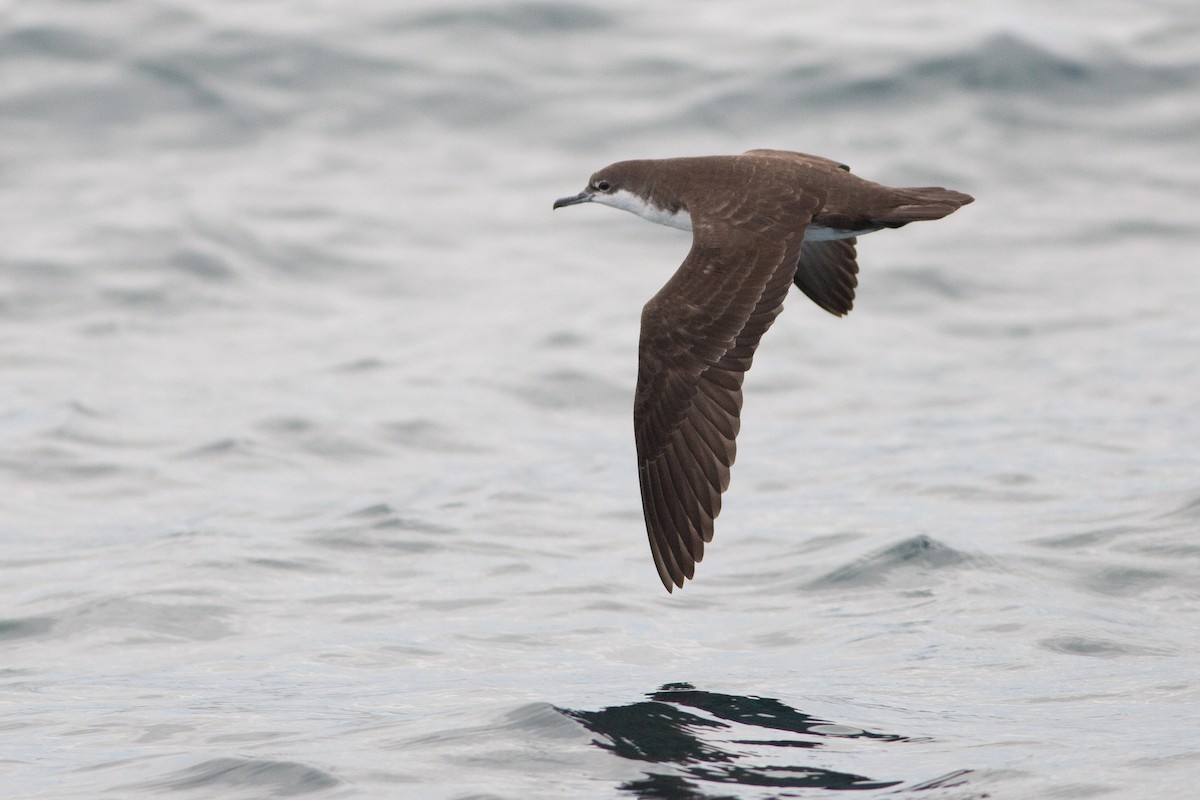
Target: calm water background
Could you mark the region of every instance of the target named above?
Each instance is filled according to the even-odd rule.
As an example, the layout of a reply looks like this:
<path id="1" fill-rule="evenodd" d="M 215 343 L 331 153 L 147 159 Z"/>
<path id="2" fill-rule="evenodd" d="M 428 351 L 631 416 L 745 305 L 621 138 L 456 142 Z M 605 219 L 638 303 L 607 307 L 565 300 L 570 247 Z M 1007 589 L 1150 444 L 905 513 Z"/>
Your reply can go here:
<path id="1" fill-rule="evenodd" d="M 0 779 L 5 797 L 813 798 L 852 788 L 862 797 L 967 798 L 1195 797 L 1200 778 L 1200 74 L 1200 8 L 1194 2 L 638 3 L 34 0 L 0 4 Z M 550 212 L 552 199 L 577 192 L 593 170 L 619 158 L 730 153 L 764 145 L 827 154 L 886 184 L 954 186 L 979 198 L 952 218 L 862 239 L 857 309 L 839 321 L 794 293 L 749 374 L 740 457 L 714 543 L 693 584 L 671 597 L 658 585 L 641 525 L 630 420 L 639 309 L 682 260 L 689 237 L 598 206 Z"/>

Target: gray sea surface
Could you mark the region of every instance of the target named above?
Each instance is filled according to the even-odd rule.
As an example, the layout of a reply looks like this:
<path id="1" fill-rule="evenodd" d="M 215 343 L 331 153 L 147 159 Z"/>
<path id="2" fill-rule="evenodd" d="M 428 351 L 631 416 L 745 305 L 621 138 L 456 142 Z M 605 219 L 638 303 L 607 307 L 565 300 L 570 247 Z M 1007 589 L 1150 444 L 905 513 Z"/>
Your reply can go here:
<path id="1" fill-rule="evenodd" d="M 234 0 L 0 1 L 0 789 L 5 798 L 816 798 L 847 789 L 864 798 L 1187 798 L 1200 793 L 1200 6 L 1189 0 L 796 3 Z M 862 237 L 856 310 L 837 320 L 794 291 L 749 372 L 739 456 L 717 532 L 693 583 L 669 596 L 656 578 L 642 524 L 630 422 L 640 310 L 687 253 L 689 235 L 596 206 L 550 211 L 601 166 L 625 158 L 737 153 L 758 146 L 825 154 L 884 184 L 952 186 L 978 198 L 951 218 Z"/>

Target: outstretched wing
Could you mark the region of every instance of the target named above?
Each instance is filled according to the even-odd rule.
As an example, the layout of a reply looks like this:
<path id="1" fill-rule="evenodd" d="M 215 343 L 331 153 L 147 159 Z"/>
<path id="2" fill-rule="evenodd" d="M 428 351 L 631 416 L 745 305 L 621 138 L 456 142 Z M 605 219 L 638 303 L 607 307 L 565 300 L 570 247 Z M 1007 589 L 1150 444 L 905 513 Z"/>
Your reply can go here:
<path id="1" fill-rule="evenodd" d="M 728 229 L 713 234 L 698 227 L 692 250 L 675 274 L 643 310 L 634 421 L 643 508 L 648 535 L 658 573 L 668 592 L 691 578 L 713 530 L 736 451 L 742 401 L 741 384 L 761 338 L 779 312 L 794 276 L 805 227 L 817 204 L 815 200 L 803 208 L 806 215 L 791 214 L 785 224 L 773 225 L 762 230 Z"/>

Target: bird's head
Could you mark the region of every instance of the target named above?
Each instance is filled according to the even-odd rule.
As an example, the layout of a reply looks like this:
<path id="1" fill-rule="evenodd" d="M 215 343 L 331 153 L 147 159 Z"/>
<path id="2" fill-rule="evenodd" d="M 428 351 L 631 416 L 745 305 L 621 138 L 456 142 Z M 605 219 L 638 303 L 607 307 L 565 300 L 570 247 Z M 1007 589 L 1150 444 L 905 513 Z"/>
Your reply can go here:
<path id="1" fill-rule="evenodd" d="M 586 188 L 576 195 L 557 199 L 553 205 L 553 209 L 588 202 L 600 202 L 605 204 L 616 205 L 610 201 L 605 200 L 609 198 L 622 189 L 616 175 L 612 175 L 613 167 L 608 167 L 595 173 L 590 179 Z"/>
<path id="2" fill-rule="evenodd" d="M 672 193 L 664 190 L 663 162 L 647 160 L 619 162 L 604 168 L 592 175 L 585 189 L 576 195 L 559 199 L 552 204 L 554 209 L 577 204 L 594 202 L 631 212 L 650 221 L 685 230 L 691 230 L 691 220 L 684 203 Z"/>

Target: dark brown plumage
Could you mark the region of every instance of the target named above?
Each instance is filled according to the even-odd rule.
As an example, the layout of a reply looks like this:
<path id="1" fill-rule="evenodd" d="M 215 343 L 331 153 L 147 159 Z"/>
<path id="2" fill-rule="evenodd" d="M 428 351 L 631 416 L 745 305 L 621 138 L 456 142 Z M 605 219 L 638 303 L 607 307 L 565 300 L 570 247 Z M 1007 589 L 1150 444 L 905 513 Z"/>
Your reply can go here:
<path id="1" fill-rule="evenodd" d="M 555 207 L 595 201 L 618 207 L 657 222 L 694 231 L 692 247 L 683 264 L 642 310 L 634 426 L 645 524 L 659 577 L 668 591 L 690 579 L 710 540 L 736 452 L 744 378 L 761 338 L 773 322 L 792 282 L 823 309 L 840 316 L 851 310 L 857 283 L 856 235 L 942 217 L 973 200 L 970 196 L 942 188 L 893 189 L 858 178 L 845 166 L 821 157 L 775 150 L 753 150 L 743 155 L 619 162 L 597 172 L 581 194 L 556 201 Z"/>

